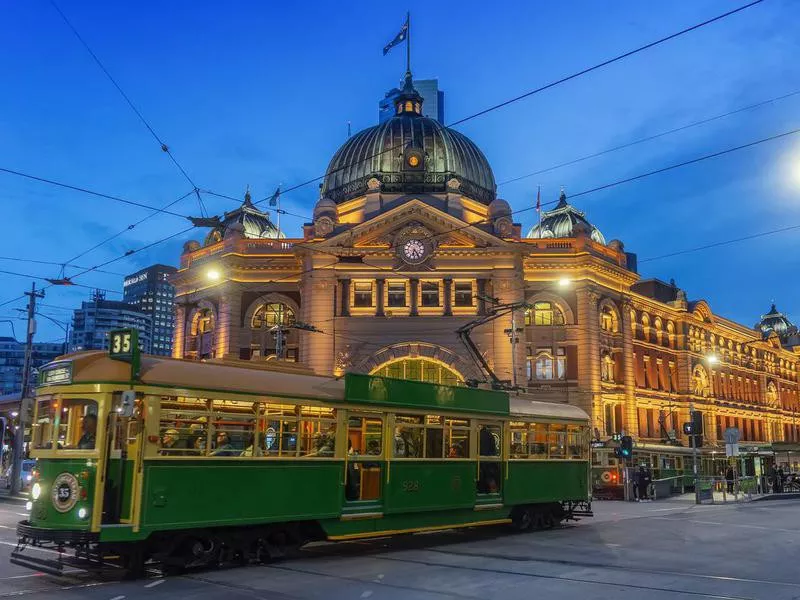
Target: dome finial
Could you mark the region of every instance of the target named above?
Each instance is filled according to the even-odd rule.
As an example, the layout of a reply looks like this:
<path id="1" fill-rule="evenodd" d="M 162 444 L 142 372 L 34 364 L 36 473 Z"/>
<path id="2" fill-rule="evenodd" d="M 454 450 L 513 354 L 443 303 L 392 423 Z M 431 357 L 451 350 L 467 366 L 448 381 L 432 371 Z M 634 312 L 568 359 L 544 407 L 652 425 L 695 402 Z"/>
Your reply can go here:
<path id="1" fill-rule="evenodd" d="M 566 206 L 568 204 L 564 186 L 561 186 L 560 194 L 558 203 L 557 208 L 562 208 Z"/>
<path id="2" fill-rule="evenodd" d="M 252 201 L 250 192 L 249 183 L 246 187 L 246 190 L 244 198 L 244 205 L 247 206 L 252 206 Z"/>
<path id="3" fill-rule="evenodd" d="M 395 103 L 396 115 L 415 115 L 420 116 L 422 113 L 421 109 L 423 101 L 422 97 L 414 87 L 412 74 L 409 68 L 405 73 L 403 86 L 399 93 L 395 99 Z"/>

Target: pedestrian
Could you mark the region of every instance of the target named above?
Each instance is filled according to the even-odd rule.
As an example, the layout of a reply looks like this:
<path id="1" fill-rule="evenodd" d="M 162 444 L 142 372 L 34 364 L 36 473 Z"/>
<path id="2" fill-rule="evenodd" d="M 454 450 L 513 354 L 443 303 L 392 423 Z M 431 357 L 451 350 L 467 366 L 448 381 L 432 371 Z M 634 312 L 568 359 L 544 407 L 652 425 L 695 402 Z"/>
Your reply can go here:
<path id="1" fill-rule="evenodd" d="M 644 465 L 640 465 L 639 470 L 639 500 L 644 502 L 648 501 L 648 489 L 647 491 L 648 482 L 647 473 L 645 469 Z"/>
<path id="2" fill-rule="evenodd" d="M 772 490 L 775 494 L 779 493 L 780 485 L 780 481 L 778 471 L 774 465 L 771 466 L 769 478 L 772 485 Z"/>
<path id="3" fill-rule="evenodd" d="M 727 484 L 727 491 L 730 495 L 734 493 L 734 472 L 733 467 L 729 465 L 725 473 L 725 477 Z"/>
<path id="4" fill-rule="evenodd" d="M 632 475 L 632 484 L 634 500 L 638 503 L 640 500 L 639 490 L 640 488 L 640 478 L 641 480 L 640 470 L 634 469 Z"/>
<path id="5" fill-rule="evenodd" d="M 785 481 L 785 476 L 783 468 L 779 467 L 777 471 L 778 489 L 778 493 L 783 493 L 784 489 Z"/>
<path id="6" fill-rule="evenodd" d="M 653 475 L 652 477 L 652 472 L 649 466 L 645 466 L 645 478 L 644 483 L 645 497 L 645 501 L 651 501 L 651 492 L 650 487 L 652 483 Z"/>

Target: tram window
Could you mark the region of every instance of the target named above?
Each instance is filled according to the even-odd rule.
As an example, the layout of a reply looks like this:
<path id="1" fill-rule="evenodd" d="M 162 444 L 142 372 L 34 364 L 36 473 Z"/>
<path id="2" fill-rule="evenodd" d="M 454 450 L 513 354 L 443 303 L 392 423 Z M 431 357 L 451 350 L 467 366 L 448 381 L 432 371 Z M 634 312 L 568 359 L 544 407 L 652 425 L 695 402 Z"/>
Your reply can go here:
<path id="1" fill-rule="evenodd" d="M 440 416 L 427 415 L 426 417 L 424 458 L 444 458 L 443 418 Z"/>
<path id="2" fill-rule="evenodd" d="M 447 458 L 469 458 L 470 454 L 470 422 L 466 419 L 455 419 L 445 418 L 445 427 L 447 454 Z"/>
<path id="3" fill-rule="evenodd" d="M 585 430 L 575 425 L 569 425 L 567 428 L 567 454 L 568 458 L 577 459 L 585 458 Z"/>
<path id="4" fill-rule="evenodd" d="M 528 437 L 528 450 L 529 458 L 542 459 L 548 458 L 547 442 L 548 436 L 548 424 L 537 423 L 531 424 Z"/>
<path id="5" fill-rule="evenodd" d="M 209 410 L 209 401 L 205 399 L 181 397 L 162 397 L 159 428 L 160 454 L 169 456 L 198 455 L 204 454 L 208 445 L 209 421 L 211 414 Z"/>
<path id="6" fill-rule="evenodd" d="M 95 448 L 97 425 L 97 402 L 90 399 L 61 399 L 57 400 L 47 399 L 39 403 L 36 423 L 37 431 L 34 435 L 34 447 L 41 448 L 53 448 L 54 441 L 57 449 L 74 450 L 90 450 Z"/>
<path id="7" fill-rule="evenodd" d="M 529 423 L 521 422 L 510 422 L 510 457 L 514 459 L 528 458 L 528 445 Z"/>
<path id="8" fill-rule="evenodd" d="M 253 447 L 255 442 L 256 416 L 259 407 L 258 403 L 248 402 L 214 400 L 212 404 L 212 418 L 210 425 L 213 436 L 211 447 L 206 449 L 209 455 L 219 457 L 240 456 L 245 449 Z"/>
<path id="9" fill-rule="evenodd" d="M 551 424 L 549 430 L 548 438 L 549 452 L 549 457 L 552 459 L 561 459 L 566 458 L 566 426 L 559 424 Z"/>
<path id="10" fill-rule="evenodd" d="M 335 452 L 336 429 L 335 410 L 328 408 L 303 406 L 300 412 L 300 437 L 299 452 L 300 456 L 333 457 Z"/>
<path id="11" fill-rule="evenodd" d="M 348 421 L 348 453 L 355 458 L 365 455 L 378 456 L 382 455 L 382 419 L 378 417 L 351 416 Z"/>
<path id="12" fill-rule="evenodd" d="M 479 455 L 482 457 L 500 457 L 502 445 L 502 431 L 499 425 L 484 424 L 480 426 L 479 437 Z"/>
<path id="13" fill-rule="evenodd" d="M 424 416 L 400 415 L 396 415 L 395 420 L 395 428 L 393 448 L 393 458 L 420 458 L 423 454 Z"/>

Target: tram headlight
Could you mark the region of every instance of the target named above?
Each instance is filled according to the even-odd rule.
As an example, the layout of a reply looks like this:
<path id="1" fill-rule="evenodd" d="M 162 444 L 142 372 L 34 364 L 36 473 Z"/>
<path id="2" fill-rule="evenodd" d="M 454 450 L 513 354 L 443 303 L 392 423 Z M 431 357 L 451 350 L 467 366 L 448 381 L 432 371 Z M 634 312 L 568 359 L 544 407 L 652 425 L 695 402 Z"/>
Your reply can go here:
<path id="1" fill-rule="evenodd" d="M 33 507 L 33 505 L 32 501 L 27 501 L 25 507 L 25 508 L 27 511 L 31 511 Z"/>
<path id="2" fill-rule="evenodd" d="M 78 511 L 78 518 L 83 519 L 87 518 L 88 514 L 88 510 L 85 508 L 80 508 Z"/>
<path id="3" fill-rule="evenodd" d="M 33 484 L 31 492 L 31 495 L 34 500 L 37 500 L 40 496 L 42 491 L 41 486 L 38 482 Z"/>

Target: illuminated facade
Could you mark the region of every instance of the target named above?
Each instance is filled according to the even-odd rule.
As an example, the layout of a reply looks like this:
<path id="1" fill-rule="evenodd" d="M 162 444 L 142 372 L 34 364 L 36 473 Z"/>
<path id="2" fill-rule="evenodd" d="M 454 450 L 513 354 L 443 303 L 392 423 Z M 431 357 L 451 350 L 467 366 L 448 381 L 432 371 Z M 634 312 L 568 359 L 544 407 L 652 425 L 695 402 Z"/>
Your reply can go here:
<path id="1" fill-rule="evenodd" d="M 205 241 L 187 243 L 176 277 L 177 313 L 173 355 L 177 357 L 264 360 L 276 354 L 280 334 L 283 358 L 301 361 L 323 375 L 349 370 L 447 383 L 487 379 L 455 333 L 458 328 L 490 312 L 495 303 L 525 302 L 529 307 L 513 313 L 513 326 L 521 330 L 515 344 L 510 343 L 511 315 L 475 328 L 471 337 L 497 376 L 527 389 L 544 400 L 576 404 L 591 414 L 599 438 L 624 431 L 645 442 L 686 441 L 681 430 L 692 404 L 704 415 L 706 444 L 718 445 L 726 427 L 739 426 L 743 442 L 755 445 L 800 440 L 798 365 L 800 346 L 790 347 L 798 332 L 774 309 L 755 329 L 715 315 L 705 301 L 688 301 L 685 292 L 672 284 L 639 278 L 634 259 L 617 239 L 609 242 L 563 195 L 554 210 L 543 212 L 541 222 L 524 237 L 506 201 L 497 198 L 492 168 L 478 147 L 465 136 L 421 115 L 422 100 L 408 77 L 395 101 L 393 118 L 352 136 L 332 158 L 313 216 L 300 237 L 285 238 L 247 196 L 241 208 L 230 213 Z M 318 331 L 293 328 L 313 325 Z"/>

